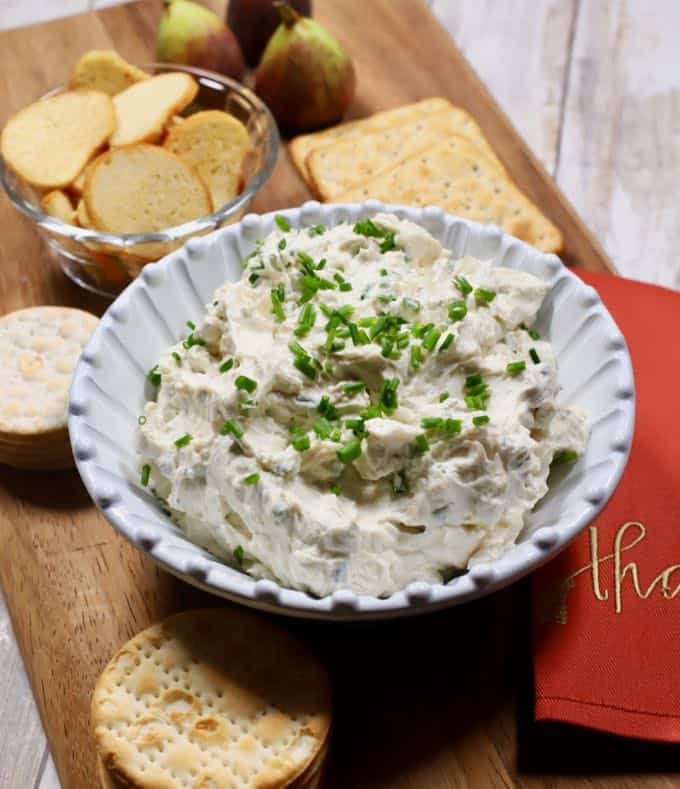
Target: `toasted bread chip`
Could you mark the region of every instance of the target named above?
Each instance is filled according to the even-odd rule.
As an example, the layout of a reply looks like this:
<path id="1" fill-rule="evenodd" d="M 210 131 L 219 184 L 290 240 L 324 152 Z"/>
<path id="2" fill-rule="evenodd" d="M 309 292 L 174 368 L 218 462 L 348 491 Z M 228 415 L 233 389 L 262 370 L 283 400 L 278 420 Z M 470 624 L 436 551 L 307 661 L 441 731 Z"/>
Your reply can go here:
<path id="1" fill-rule="evenodd" d="M 456 107 L 441 112 L 428 114 L 417 120 L 372 133 L 348 134 L 333 144 L 312 151 L 307 158 L 307 166 L 313 191 L 321 200 L 330 201 L 343 192 L 389 170 L 406 158 L 432 147 L 450 135 L 459 135 L 467 138 L 491 161 L 495 164 L 501 174 L 505 171 L 474 119 L 465 111 Z"/>
<path id="2" fill-rule="evenodd" d="M 110 141 L 111 146 L 121 146 L 144 142 L 155 142 L 160 138 L 170 117 L 185 108 L 194 98 L 198 90 L 197 82 L 189 74 L 178 72 L 169 72 L 137 83 L 113 97 L 116 122 L 116 127 Z"/>
<path id="3" fill-rule="evenodd" d="M 87 215 L 96 229 L 116 233 L 136 233 L 153 232 L 179 225 L 210 213 L 211 203 L 207 188 L 191 167 L 174 154 L 158 146 L 140 144 L 111 150 L 99 157 L 87 176 L 84 197 Z"/>
<path id="4" fill-rule="evenodd" d="M 183 612 L 147 629 L 126 644 L 110 662 L 97 683 L 92 700 L 92 720 L 99 755 L 111 778 L 138 789 L 208 787 L 239 789 L 247 787 L 312 787 L 321 767 L 316 758 L 324 754 L 331 722 L 331 694 L 328 676 L 319 662 L 285 630 L 264 616 L 233 607 Z"/>
<path id="5" fill-rule="evenodd" d="M 388 202 L 422 206 L 436 205 L 449 212 L 477 221 L 497 224 L 508 233 L 521 239 L 546 252 L 560 252 L 563 244 L 562 234 L 519 189 L 506 175 L 499 173 L 496 165 L 485 157 L 473 144 L 463 137 L 453 136 L 428 150 L 406 159 L 389 171 L 337 196 L 337 202 L 355 202 L 373 198 Z"/>
<path id="6" fill-rule="evenodd" d="M 21 110 L 8 121 L 0 138 L 0 149 L 4 158 L 17 173 L 32 185 L 43 188 L 57 188 L 66 186 L 75 179 L 92 156 L 110 137 L 115 125 L 114 109 L 110 97 L 99 91 L 69 91 L 39 101 Z"/>
<path id="7" fill-rule="evenodd" d="M 445 98 L 434 97 L 417 102 L 377 113 L 365 118 L 340 124 L 316 133 L 300 135 L 292 139 L 289 144 L 289 149 L 293 162 L 304 179 L 309 183 L 309 174 L 306 164 L 307 157 L 312 151 L 335 142 L 349 134 L 360 133 L 369 133 L 386 129 L 398 124 L 413 122 L 428 114 L 451 109 L 452 105 Z"/>
<path id="8" fill-rule="evenodd" d="M 106 50 L 92 50 L 82 55 L 76 64 L 70 77 L 69 86 L 70 90 L 96 90 L 114 96 L 137 82 L 148 79 L 149 75 L 140 69 L 128 63 L 116 51 Z"/>
<path id="9" fill-rule="evenodd" d="M 210 193 L 214 210 L 218 209 L 235 197 L 239 191 L 243 164 L 249 145 L 249 137 L 246 129 L 241 122 L 226 112 L 215 110 L 198 112 L 170 129 L 164 147 L 177 155 L 193 167 L 205 183 Z"/>
<path id="10" fill-rule="evenodd" d="M 75 214 L 73 206 L 67 194 L 61 190 L 53 190 L 42 197 L 40 203 L 45 213 L 66 223 L 71 224 L 75 224 Z"/>

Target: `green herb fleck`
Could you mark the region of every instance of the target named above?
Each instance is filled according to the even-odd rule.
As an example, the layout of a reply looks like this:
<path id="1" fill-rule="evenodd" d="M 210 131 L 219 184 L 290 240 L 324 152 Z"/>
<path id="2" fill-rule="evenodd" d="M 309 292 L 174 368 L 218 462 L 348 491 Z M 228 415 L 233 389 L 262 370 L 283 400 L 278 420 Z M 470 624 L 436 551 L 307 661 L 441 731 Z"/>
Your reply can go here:
<path id="1" fill-rule="evenodd" d="M 576 463 L 580 455 L 574 450 L 570 449 L 566 449 L 555 454 L 552 461 L 551 465 L 556 466 Z"/>
<path id="2" fill-rule="evenodd" d="M 462 275 L 454 277 L 454 284 L 464 297 L 473 292 L 473 288 L 469 281 Z"/>
<path id="3" fill-rule="evenodd" d="M 427 452 L 430 448 L 429 442 L 424 434 L 419 434 L 415 439 L 417 451 L 421 453 Z"/>
<path id="4" fill-rule="evenodd" d="M 448 307 L 448 311 L 449 319 L 453 322 L 461 321 L 467 315 L 467 307 L 464 301 L 461 300 L 457 300 L 450 303 Z"/>
<path id="5" fill-rule="evenodd" d="M 535 348 L 531 348 L 529 351 L 529 355 L 532 360 L 534 364 L 538 364 L 542 361 L 541 360 Z"/>
<path id="6" fill-rule="evenodd" d="M 291 443 L 293 447 L 296 451 L 301 452 L 305 451 L 309 449 L 311 445 L 310 436 L 306 434 L 293 440 Z"/>
<path id="7" fill-rule="evenodd" d="M 285 250 L 287 245 L 287 242 L 285 238 L 281 238 L 279 242 L 278 243 L 278 249 L 281 251 Z"/>
<path id="8" fill-rule="evenodd" d="M 489 415 L 480 415 L 472 417 L 472 423 L 476 426 L 480 426 L 489 423 Z"/>
<path id="9" fill-rule="evenodd" d="M 356 381 L 343 386 L 343 391 L 348 394 L 355 394 L 365 390 L 367 385 L 361 381 Z"/>
<path id="10" fill-rule="evenodd" d="M 178 366 L 181 366 L 182 362 L 181 356 L 177 352 L 173 351 L 172 355 L 176 362 Z"/>
<path id="11" fill-rule="evenodd" d="M 449 398 L 449 393 L 447 392 L 442 392 L 439 396 L 439 402 L 443 402 Z"/>
<path id="12" fill-rule="evenodd" d="M 239 375 L 235 380 L 235 385 L 237 389 L 245 391 L 252 394 L 257 387 L 257 382 L 244 375 Z"/>
<path id="13" fill-rule="evenodd" d="M 244 484 L 249 485 L 254 485 L 258 483 L 260 479 L 260 474 L 256 472 L 246 476 L 243 480 Z"/>
<path id="14" fill-rule="evenodd" d="M 142 467 L 140 481 L 142 486 L 146 487 L 148 485 L 150 474 L 150 465 L 145 463 Z"/>
<path id="15" fill-rule="evenodd" d="M 174 443 L 176 447 L 180 448 L 186 446 L 192 441 L 193 437 L 191 434 L 188 433 L 177 439 Z"/>
<path id="16" fill-rule="evenodd" d="M 342 495 L 342 491 L 340 487 L 337 483 L 333 483 L 330 487 L 330 493 L 331 491 L 334 495 L 338 496 Z"/>
<path id="17" fill-rule="evenodd" d="M 228 358 L 218 368 L 220 373 L 225 373 L 229 371 L 233 367 L 234 363 L 234 358 Z"/>
<path id="18" fill-rule="evenodd" d="M 162 378 L 160 373 L 158 371 L 158 364 L 156 364 L 149 372 L 147 376 L 148 379 L 152 385 L 157 387 L 160 386 Z"/>
<path id="19" fill-rule="evenodd" d="M 345 464 L 351 463 L 359 457 L 362 453 L 361 442 L 360 438 L 354 438 L 337 450 L 337 456 L 340 461 Z"/>
<path id="20" fill-rule="evenodd" d="M 494 300 L 497 294 L 493 291 L 481 288 L 476 288 L 474 291 L 474 295 L 475 299 L 478 304 L 483 303 L 487 304 Z"/>
<path id="21" fill-rule="evenodd" d="M 283 232 L 289 232 L 291 228 L 289 223 L 286 218 L 280 215 L 276 215 L 274 218 L 275 222 L 279 229 Z"/>
<path id="22" fill-rule="evenodd" d="M 447 349 L 451 345 L 454 340 L 454 334 L 449 333 L 444 339 L 439 347 L 438 352 L 441 353 Z"/>
<path id="23" fill-rule="evenodd" d="M 525 361 L 518 361 L 516 362 L 507 363 L 506 370 L 510 376 L 514 377 L 518 375 L 525 370 L 526 366 Z"/>
<path id="24" fill-rule="evenodd" d="M 232 434 L 235 438 L 239 439 L 243 437 L 244 431 L 241 425 L 237 420 L 230 419 L 225 422 L 220 431 L 220 435 L 227 435 Z"/>
<path id="25" fill-rule="evenodd" d="M 233 555 L 235 560 L 239 566 L 242 566 L 244 559 L 244 549 L 239 545 L 233 550 Z"/>

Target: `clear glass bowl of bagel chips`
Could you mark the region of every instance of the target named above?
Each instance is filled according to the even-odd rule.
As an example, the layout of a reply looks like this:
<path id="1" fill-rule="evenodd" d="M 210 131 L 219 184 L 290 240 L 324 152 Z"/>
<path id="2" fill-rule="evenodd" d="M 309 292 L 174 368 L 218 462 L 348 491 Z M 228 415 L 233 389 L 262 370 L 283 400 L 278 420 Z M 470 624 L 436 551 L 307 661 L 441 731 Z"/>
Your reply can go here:
<path id="1" fill-rule="evenodd" d="M 150 232 L 121 233 L 102 230 L 106 223 L 88 215 L 86 195 L 87 170 L 90 164 L 106 157 L 113 151 L 125 151 L 129 162 L 122 164 L 135 172 L 140 163 L 130 156 L 137 145 L 107 146 L 95 153 L 73 183 L 57 189 L 37 187 L 24 178 L 0 154 L 0 180 L 12 204 L 33 222 L 45 242 L 50 257 L 58 263 L 66 275 L 82 287 L 105 296 L 115 296 L 138 274 L 146 263 L 157 260 L 183 244 L 191 237 L 205 234 L 240 219 L 271 174 L 278 156 L 279 138 L 277 127 L 269 111 L 256 95 L 239 83 L 216 73 L 174 64 L 149 64 L 138 67 L 153 76 L 175 73 L 189 74 L 198 87 L 190 103 L 166 121 L 161 136 L 142 144 L 158 150 L 150 165 L 149 182 L 154 183 L 153 167 L 162 168 L 164 150 L 188 163 L 185 152 L 192 143 L 191 136 L 177 133 L 181 125 L 187 131 L 186 120 L 201 113 L 201 119 L 225 113 L 239 121 L 248 135 L 243 149 L 237 182 L 231 190 L 216 190 L 199 174 L 208 196 L 192 212 L 198 214 L 195 218 Z M 111 167 L 108 182 L 103 167 L 100 189 L 108 203 L 103 206 L 103 213 L 126 209 L 128 218 L 133 211 L 142 213 L 148 209 L 144 202 L 137 206 L 126 199 L 124 181 Z M 45 99 L 65 93 L 66 87 L 58 87 L 41 98 Z M 192 161 L 190 168 L 198 174 L 200 170 Z M 174 149 L 169 143 L 171 136 L 177 141 Z"/>

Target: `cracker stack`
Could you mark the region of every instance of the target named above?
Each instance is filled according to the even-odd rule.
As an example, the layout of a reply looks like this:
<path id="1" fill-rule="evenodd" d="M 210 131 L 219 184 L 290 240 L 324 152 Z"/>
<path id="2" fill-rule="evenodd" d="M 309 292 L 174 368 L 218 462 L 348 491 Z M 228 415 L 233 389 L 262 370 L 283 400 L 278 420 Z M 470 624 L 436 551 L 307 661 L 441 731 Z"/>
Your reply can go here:
<path id="1" fill-rule="evenodd" d="M 79 310 L 60 307 L 35 307 L 14 312 L 0 318 L 0 362 L 3 372 L 0 382 L 0 462 L 19 468 L 32 469 L 56 469 L 71 468 L 73 464 L 67 429 L 67 405 L 72 373 L 81 351 L 97 323 L 97 317 Z"/>
<path id="2" fill-rule="evenodd" d="M 511 179 L 475 121 L 468 113 L 441 98 L 433 98 L 337 126 L 314 134 L 301 135 L 290 142 L 291 157 L 312 191 L 321 200 L 328 202 L 358 202 L 371 198 L 410 205 L 436 205 L 449 212 L 477 221 L 497 224 L 507 232 L 547 252 L 560 252 L 563 245 L 562 234 L 519 189 Z"/>
<path id="3" fill-rule="evenodd" d="M 331 718 L 331 692 L 329 678 L 319 661 L 283 629 L 263 617 L 240 608 L 189 611 L 169 618 L 145 630 L 120 649 L 103 672 L 94 691 L 92 706 L 93 725 L 101 765 L 100 778 L 103 787 L 122 786 L 143 789 L 197 789 L 239 789 L 249 787 L 308 789 L 318 786 L 328 747 Z"/>

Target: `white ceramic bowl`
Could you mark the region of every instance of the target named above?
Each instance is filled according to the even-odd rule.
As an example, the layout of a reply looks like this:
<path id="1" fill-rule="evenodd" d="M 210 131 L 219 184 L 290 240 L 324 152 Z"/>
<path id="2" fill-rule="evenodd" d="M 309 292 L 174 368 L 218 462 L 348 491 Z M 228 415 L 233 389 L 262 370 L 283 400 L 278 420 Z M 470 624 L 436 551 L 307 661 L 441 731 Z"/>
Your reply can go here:
<path id="1" fill-rule="evenodd" d="M 386 209 L 422 225 L 457 256 L 468 254 L 530 272 L 552 284 L 538 317 L 537 328 L 552 344 L 558 360 L 562 402 L 577 403 L 590 411 L 592 430 L 586 452 L 573 467 L 553 477 L 549 493 L 531 514 L 517 544 L 494 563 L 479 565 L 446 584 L 415 583 L 385 599 L 340 590 L 322 600 L 267 580 L 257 580 L 222 563 L 186 539 L 149 493 L 139 486 L 134 443 L 138 417 L 148 396 L 146 372 L 155 364 L 162 350 L 184 336 L 187 319 L 198 323 L 214 290 L 224 281 L 241 277 L 241 260 L 254 248 L 256 239 L 266 236 L 274 226 L 274 214 L 245 216 L 241 222 L 204 237 L 191 239 L 184 247 L 145 269 L 108 309 L 78 362 L 71 391 L 69 429 L 77 467 L 88 490 L 100 510 L 120 533 L 171 573 L 210 592 L 247 605 L 289 615 L 334 620 L 376 619 L 423 613 L 486 595 L 520 578 L 556 554 L 597 516 L 616 488 L 628 458 L 634 423 L 634 383 L 625 340 L 594 289 L 584 284 L 553 255 L 545 255 L 494 228 L 447 215 L 437 208 L 387 207 L 373 200 L 360 205 L 324 205 L 314 202 L 280 212 L 293 226 L 353 222 Z"/>

